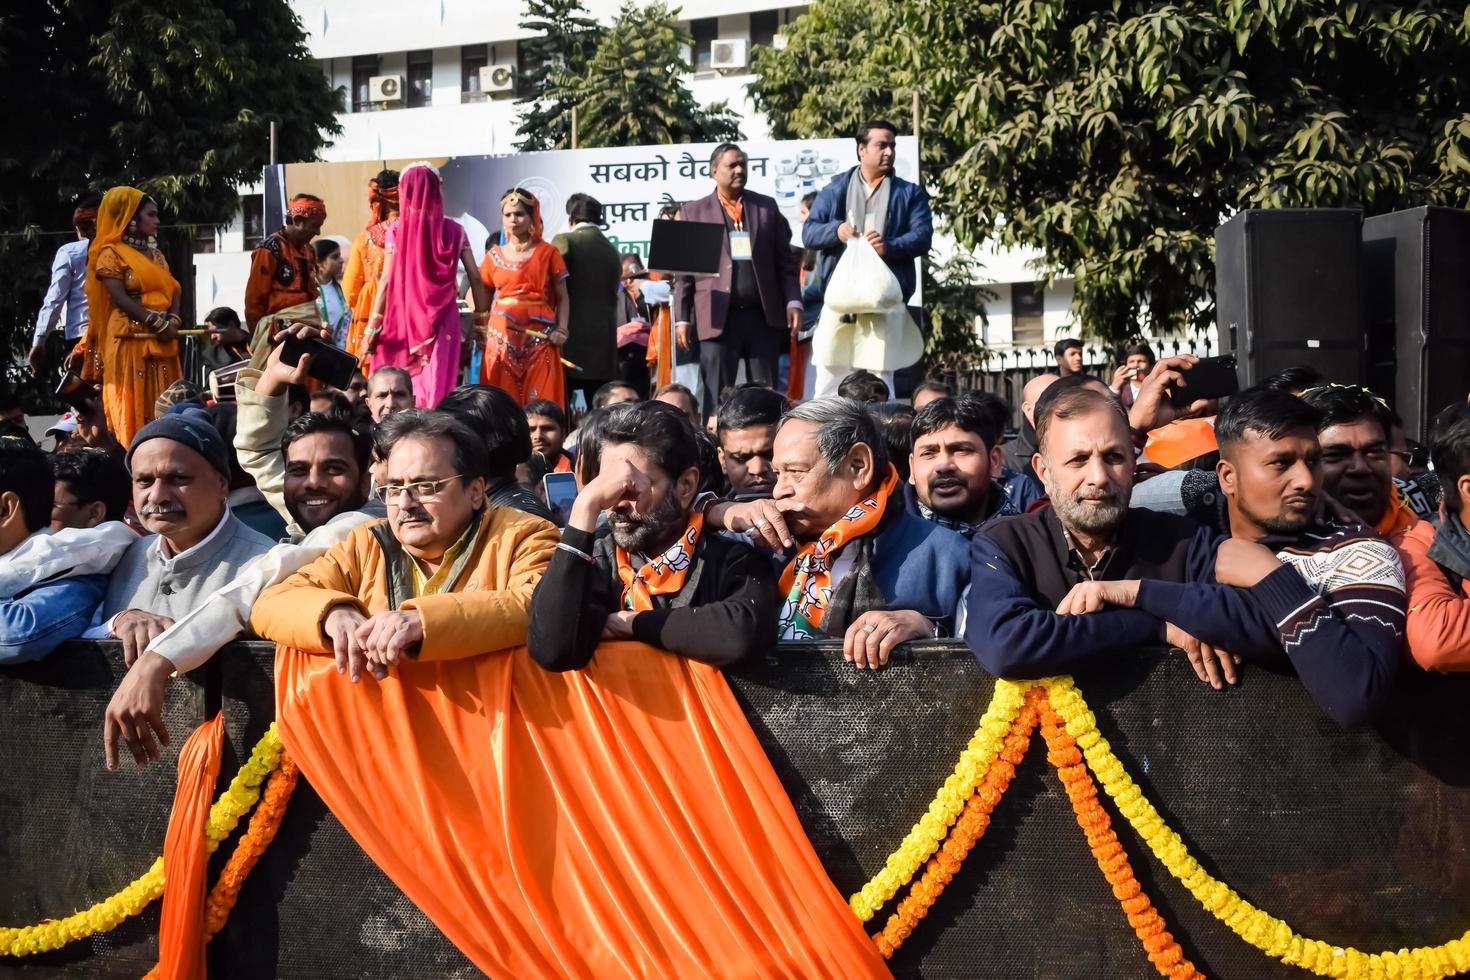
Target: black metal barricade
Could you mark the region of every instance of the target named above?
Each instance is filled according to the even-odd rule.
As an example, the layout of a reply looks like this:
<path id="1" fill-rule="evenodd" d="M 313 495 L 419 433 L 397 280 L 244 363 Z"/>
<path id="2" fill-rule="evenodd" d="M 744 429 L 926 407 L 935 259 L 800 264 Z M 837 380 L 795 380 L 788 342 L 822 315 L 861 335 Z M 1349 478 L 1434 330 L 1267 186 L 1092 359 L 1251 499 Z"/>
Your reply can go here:
<path id="1" fill-rule="evenodd" d="M 1440 944 L 1470 930 L 1470 712 L 1465 711 L 1470 680 L 1406 673 L 1387 718 L 1377 728 L 1344 733 L 1321 714 L 1294 679 L 1248 668 L 1238 688 L 1218 693 L 1199 683 L 1182 660 L 1141 654 L 1077 682 L 1126 768 L 1211 873 L 1306 936 L 1371 951 Z M 274 716 L 270 647 L 238 643 L 171 689 L 167 721 L 174 740 L 162 763 L 140 774 L 128 760 L 116 774 L 102 768 L 101 714 L 123 668 L 115 647 L 76 643 L 36 665 L 0 670 L 0 709 L 7 721 L 0 754 L 0 925 L 20 925 L 70 913 L 113 893 L 145 870 L 161 850 L 179 746 L 193 726 L 221 706 L 227 720 L 226 780 Z M 926 808 L 976 727 L 994 686 L 961 644 L 924 642 L 899 651 L 892 666 L 875 674 L 850 667 L 833 644 L 783 647 L 731 674 L 732 683 L 838 890 L 849 895 L 877 870 Z M 988 830 L 956 878 L 891 964 L 900 977 L 1144 977 L 1153 971 L 1088 849 L 1038 732 Z M 227 926 L 209 947 L 211 977 L 469 977 L 479 973 L 362 853 L 303 780 L 278 836 L 248 880 Z M 1194 963 L 1212 976 L 1249 979 L 1303 975 L 1258 953 L 1206 913 L 1158 864 L 1108 803 L 1139 880 Z M 0 961 L 0 977 L 137 977 L 156 961 L 157 905 L 111 932 L 43 957 Z"/>

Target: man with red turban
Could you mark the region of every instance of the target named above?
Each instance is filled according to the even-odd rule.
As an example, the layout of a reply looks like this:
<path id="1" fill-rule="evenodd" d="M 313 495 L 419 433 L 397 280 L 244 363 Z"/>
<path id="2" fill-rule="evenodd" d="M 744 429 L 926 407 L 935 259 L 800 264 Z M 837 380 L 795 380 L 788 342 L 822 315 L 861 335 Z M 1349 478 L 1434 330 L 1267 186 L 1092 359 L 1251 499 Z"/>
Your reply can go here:
<path id="1" fill-rule="evenodd" d="M 267 237 L 253 252 L 245 296 L 245 324 L 252 336 L 253 358 L 263 365 L 275 333 L 275 323 L 303 323 L 320 328 L 320 318 L 316 305 L 318 290 L 315 278 L 316 257 L 310 241 L 320 234 L 326 215 L 324 202 L 314 195 L 298 194 L 287 205 L 285 226 Z"/>

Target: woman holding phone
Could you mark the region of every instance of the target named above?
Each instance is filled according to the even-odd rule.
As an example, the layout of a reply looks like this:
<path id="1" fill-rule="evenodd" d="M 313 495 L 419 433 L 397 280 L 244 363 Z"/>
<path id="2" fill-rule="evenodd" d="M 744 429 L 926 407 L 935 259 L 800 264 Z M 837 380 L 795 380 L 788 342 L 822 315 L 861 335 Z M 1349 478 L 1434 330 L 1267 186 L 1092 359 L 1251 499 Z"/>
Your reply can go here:
<path id="1" fill-rule="evenodd" d="M 462 226 L 444 215 L 441 181 L 438 171 L 428 163 L 418 162 L 405 169 L 399 180 L 401 216 L 386 232 L 383 271 L 364 339 L 375 370 L 389 365 L 406 369 L 412 379 L 416 406 L 433 408 L 458 382 L 465 336 L 461 332 L 455 273 L 461 264 L 468 274 L 476 310 L 486 308 L 486 295 L 474 265 L 473 254 Z"/>

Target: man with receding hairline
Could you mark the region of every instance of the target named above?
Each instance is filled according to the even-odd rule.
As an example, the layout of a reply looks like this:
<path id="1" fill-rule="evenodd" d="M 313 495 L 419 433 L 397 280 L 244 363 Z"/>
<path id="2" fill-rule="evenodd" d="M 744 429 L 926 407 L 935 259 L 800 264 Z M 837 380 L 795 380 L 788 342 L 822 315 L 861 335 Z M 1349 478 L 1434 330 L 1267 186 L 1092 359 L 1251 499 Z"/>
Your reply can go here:
<path id="1" fill-rule="evenodd" d="M 1085 384 L 1065 387 L 1056 396 L 1041 400 L 1035 419 L 1039 446 L 1033 462 L 1054 506 L 993 522 L 973 538 L 966 641 L 987 670 L 1001 677 L 1030 678 L 1072 672 L 1145 646 L 1165 642 L 1184 649 L 1202 677 L 1208 667 L 1234 682 L 1236 653 L 1274 648 L 1276 637 L 1264 628 L 1248 595 L 1213 584 L 1217 535 L 1187 518 L 1128 507 L 1135 461 L 1128 425 L 1114 394 Z M 1173 606 L 1177 596 L 1167 589 L 1168 583 L 1196 583 L 1196 601 L 1219 606 L 1209 635 L 1196 638 L 1158 614 L 1160 608 Z M 1130 584 L 1127 602 L 1105 588 Z"/>

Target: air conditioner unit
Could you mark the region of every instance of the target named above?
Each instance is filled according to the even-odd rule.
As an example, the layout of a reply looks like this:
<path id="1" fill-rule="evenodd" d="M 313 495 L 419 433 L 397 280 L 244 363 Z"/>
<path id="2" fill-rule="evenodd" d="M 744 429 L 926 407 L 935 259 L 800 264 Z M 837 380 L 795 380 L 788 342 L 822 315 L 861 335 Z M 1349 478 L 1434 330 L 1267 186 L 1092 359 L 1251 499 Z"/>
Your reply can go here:
<path id="1" fill-rule="evenodd" d="M 516 70 L 513 64 L 498 64 L 479 67 L 479 81 L 481 91 L 488 94 L 514 93 L 516 81 Z"/>
<path id="2" fill-rule="evenodd" d="M 369 98 L 371 102 L 380 103 L 401 102 L 404 98 L 404 77 L 400 75 L 388 75 L 384 76 L 374 76 L 369 79 Z"/>
<path id="3" fill-rule="evenodd" d="M 744 69 L 748 64 L 746 39 L 740 38 L 717 39 L 712 42 L 711 48 L 710 69 L 717 70 Z"/>

